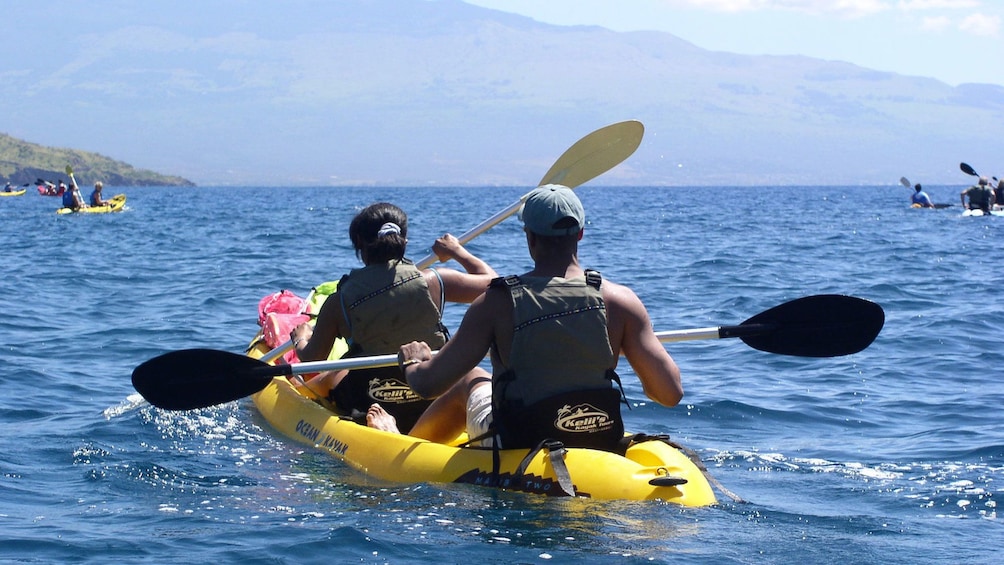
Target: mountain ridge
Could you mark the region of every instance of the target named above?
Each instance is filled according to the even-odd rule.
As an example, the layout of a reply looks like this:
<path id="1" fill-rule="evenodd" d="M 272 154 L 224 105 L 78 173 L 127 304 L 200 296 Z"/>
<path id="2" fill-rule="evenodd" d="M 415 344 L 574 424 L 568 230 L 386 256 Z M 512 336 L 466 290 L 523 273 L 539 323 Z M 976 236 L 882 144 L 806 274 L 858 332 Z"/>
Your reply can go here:
<path id="1" fill-rule="evenodd" d="M 665 32 L 616 32 L 597 26 L 556 26 L 451 0 L 344 0 L 328 3 L 291 0 L 280 7 L 256 4 L 229 20 L 198 19 L 193 10 L 123 6 L 131 25 L 118 25 L 71 2 L 61 2 L 60 15 L 79 22 L 81 51 L 68 50 L 62 64 L 45 66 L 23 45 L 12 46 L 35 72 L 11 73 L 0 89 L 11 108 L 6 129 L 26 139 L 84 147 L 208 184 L 414 185 L 521 185 L 530 183 L 571 143 L 595 128 L 626 119 L 639 119 L 647 130 L 637 154 L 593 183 L 662 185 L 893 184 L 903 174 L 923 182 L 965 182 L 956 165 L 962 161 L 997 167 L 996 125 L 1004 121 L 1004 86 L 976 84 L 950 86 L 930 78 L 905 76 L 801 56 L 755 56 L 709 51 Z M 58 134 L 23 135 L 42 123 L 59 123 Z"/>

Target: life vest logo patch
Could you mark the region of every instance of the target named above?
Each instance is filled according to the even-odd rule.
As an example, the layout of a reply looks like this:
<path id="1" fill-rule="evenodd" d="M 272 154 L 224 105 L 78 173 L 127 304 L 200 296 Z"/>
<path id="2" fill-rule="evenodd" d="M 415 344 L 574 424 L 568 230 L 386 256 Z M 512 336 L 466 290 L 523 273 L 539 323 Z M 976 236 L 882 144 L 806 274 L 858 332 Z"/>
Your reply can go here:
<path id="1" fill-rule="evenodd" d="M 405 383 L 396 379 L 373 379 L 369 381 L 368 393 L 371 398 L 381 403 L 398 404 L 402 404 L 416 402 L 422 399 Z"/>
<path id="2" fill-rule="evenodd" d="M 584 402 L 573 407 L 567 405 L 558 410 L 557 418 L 554 423 L 555 428 L 562 431 L 573 433 L 592 433 L 610 430 L 614 425 L 614 421 L 608 413 Z"/>

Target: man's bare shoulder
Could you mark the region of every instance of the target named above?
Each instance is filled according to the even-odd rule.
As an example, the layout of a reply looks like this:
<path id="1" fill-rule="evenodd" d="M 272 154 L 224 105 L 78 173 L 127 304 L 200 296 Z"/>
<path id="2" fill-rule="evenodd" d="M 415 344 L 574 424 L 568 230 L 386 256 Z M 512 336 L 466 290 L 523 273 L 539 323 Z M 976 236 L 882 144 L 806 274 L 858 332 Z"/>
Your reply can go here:
<path id="1" fill-rule="evenodd" d="M 623 307 L 628 307 L 636 303 L 640 303 L 640 300 L 632 289 L 626 286 L 604 279 L 601 288 L 602 294 L 605 302 Z"/>
<path id="2" fill-rule="evenodd" d="M 511 311 L 512 305 L 512 299 L 509 290 L 503 286 L 489 286 L 481 296 L 475 301 L 480 304 L 481 308 L 495 312 L 506 312 Z"/>
<path id="3" fill-rule="evenodd" d="M 468 308 L 460 328 L 454 337 L 459 338 L 461 334 L 466 332 L 472 335 L 488 335 L 497 337 L 506 332 L 506 328 L 511 328 L 512 322 L 512 300 L 507 289 L 503 288 L 489 287 L 486 291 L 475 299 Z"/>
<path id="4" fill-rule="evenodd" d="M 634 291 L 625 286 L 604 280 L 601 287 L 607 313 L 608 323 L 612 339 L 618 342 L 619 331 L 631 328 L 642 328 L 650 326 L 648 313 L 646 308 Z"/>

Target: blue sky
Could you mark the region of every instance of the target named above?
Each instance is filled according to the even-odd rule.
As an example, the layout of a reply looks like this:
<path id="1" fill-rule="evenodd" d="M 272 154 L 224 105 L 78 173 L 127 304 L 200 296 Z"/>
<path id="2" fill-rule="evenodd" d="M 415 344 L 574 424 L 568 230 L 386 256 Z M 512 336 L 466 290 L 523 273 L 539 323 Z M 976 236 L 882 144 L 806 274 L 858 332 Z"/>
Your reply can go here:
<path id="1" fill-rule="evenodd" d="M 470 4 L 525 15 L 542 22 L 564 25 L 598 25 L 617 31 L 655 30 L 668 32 L 706 49 L 744 54 L 801 55 L 846 62 L 881 71 L 935 78 L 951 85 L 970 82 L 1004 85 L 1004 1 L 1000 0 L 464 0 Z"/>

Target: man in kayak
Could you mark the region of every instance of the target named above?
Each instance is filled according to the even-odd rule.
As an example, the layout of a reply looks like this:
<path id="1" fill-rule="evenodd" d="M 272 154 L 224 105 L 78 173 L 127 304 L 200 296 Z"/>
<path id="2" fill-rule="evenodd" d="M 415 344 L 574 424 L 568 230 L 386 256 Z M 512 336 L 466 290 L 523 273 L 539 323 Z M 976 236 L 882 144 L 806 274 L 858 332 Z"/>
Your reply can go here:
<path id="1" fill-rule="evenodd" d="M 433 251 L 441 261 L 456 260 L 467 272 L 444 268 L 419 270 L 405 255 L 407 242 L 407 216 L 399 207 L 388 203 L 376 203 L 362 210 L 351 222 L 348 235 L 364 267 L 353 270 L 339 281 L 336 292 L 324 301 L 314 326 L 302 323 L 289 334 L 300 361 L 326 360 L 336 339 L 342 336 L 350 347 L 345 358 L 396 353 L 401 343 L 422 339 L 440 348 L 450 336 L 440 320 L 446 302 L 469 303 L 482 294 L 496 274 L 486 263 L 466 250 L 454 236 L 447 234 L 435 241 Z M 398 368 L 392 367 L 323 373 L 303 384 L 308 391 L 332 404 L 342 414 L 362 416 L 375 403 L 397 418 L 403 429 L 408 430 L 429 404 L 409 388 Z M 471 370 L 472 376 L 488 377 L 486 370 Z"/>
<path id="2" fill-rule="evenodd" d="M 992 209 L 995 199 L 993 190 L 989 186 L 989 180 L 986 176 L 981 176 L 977 185 L 972 186 L 964 190 L 960 193 L 960 197 L 963 207 L 966 207 L 966 197 L 969 199 L 968 209 L 974 210 L 978 209 L 982 210 L 985 214 L 989 214 Z"/>
<path id="3" fill-rule="evenodd" d="M 60 189 L 62 192 L 62 206 L 65 208 L 69 208 L 75 211 L 85 207 L 84 201 L 76 184 L 72 183 L 71 187 L 68 190 L 62 180 L 60 182 Z"/>
<path id="4" fill-rule="evenodd" d="M 90 206 L 104 206 L 111 205 L 111 201 L 104 200 L 102 197 L 103 182 L 99 181 L 95 183 L 94 188 L 90 196 Z"/>
<path id="5" fill-rule="evenodd" d="M 915 192 L 911 197 L 912 204 L 924 208 L 935 208 L 933 202 L 927 193 L 922 190 L 921 184 L 915 184 Z"/>
<path id="6" fill-rule="evenodd" d="M 616 452 L 624 430 L 619 408 L 624 396 L 615 369 L 621 354 L 626 356 L 649 398 L 665 406 L 675 406 L 683 396 L 679 369 L 655 335 L 645 306 L 631 289 L 602 279 L 597 271 L 584 270 L 578 263 L 577 250 L 585 223 L 584 211 L 574 191 L 561 185 L 545 185 L 530 193 L 521 212 L 527 246 L 535 267 L 524 275 L 495 279 L 487 291 L 472 303 L 453 339 L 434 357 L 427 342 L 410 342 L 399 349 L 399 363 L 413 389 L 425 398 L 439 397 L 416 424 L 410 435 L 443 443 L 466 429 L 471 439 L 490 447 L 493 437 L 500 439 L 501 448 L 533 447 L 544 438 L 558 439 L 569 447 L 592 447 Z M 470 378 L 470 372 L 490 351 L 493 368 L 492 380 Z M 392 420 L 376 407 L 369 412 L 370 426 L 396 432 Z"/>

